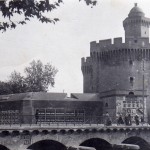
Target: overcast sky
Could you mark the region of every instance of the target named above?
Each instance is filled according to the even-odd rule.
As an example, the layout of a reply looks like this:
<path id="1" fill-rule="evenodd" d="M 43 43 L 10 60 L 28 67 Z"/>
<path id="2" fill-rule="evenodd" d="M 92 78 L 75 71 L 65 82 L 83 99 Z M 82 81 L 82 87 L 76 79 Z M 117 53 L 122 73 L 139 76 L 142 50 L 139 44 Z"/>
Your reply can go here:
<path id="1" fill-rule="evenodd" d="M 48 13 L 48 16 L 58 17 L 60 20 L 56 25 L 50 24 L 43 24 L 35 19 L 31 20 L 27 25 L 21 26 L 23 25 L 18 26 L 15 30 L 9 30 L 4 33 L 0 33 L 0 80 L 5 81 L 13 70 L 23 72 L 23 68 L 30 62 L 34 59 L 39 59 L 43 61 L 43 63 L 49 62 L 56 67 L 59 71 L 57 74 L 55 88 L 50 88 L 49 92 L 64 92 L 71 93 L 83 92 L 83 79 L 81 71 L 81 57 L 89 56 L 90 48 L 89 50 L 90 41 L 99 41 L 99 40 L 117 37 L 124 37 L 124 30 L 122 25 L 122 21 L 126 18 L 129 12 L 134 5 L 135 2 L 137 2 L 139 7 L 146 13 L 146 17 L 150 17 L 150 0 L 98 0 L 98 5 L 93 8 L 88 7 L 85 3 L 81 2 L 78 0 L 64 0 L 64 4 L 62 4 L 60 8 L 54 11 L 53 14 Z"/>

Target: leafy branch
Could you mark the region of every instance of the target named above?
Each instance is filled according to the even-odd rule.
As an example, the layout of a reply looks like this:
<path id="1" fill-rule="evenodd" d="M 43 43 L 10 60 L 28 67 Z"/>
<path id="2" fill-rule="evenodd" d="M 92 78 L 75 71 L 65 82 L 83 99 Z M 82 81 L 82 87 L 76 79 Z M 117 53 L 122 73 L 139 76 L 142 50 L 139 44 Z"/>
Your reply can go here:
<path id="1" fill-rule="evenodd" d="M 25 24 L 29 21 L 30 21 L 31 18 L 36 17 L 40 22 L 45 23 L 51 23 L 55 24 L 58 20 L 59 22 L 59 18 L 49 18 L 45 16 L 44 15 L 45 12 L 51 12 L 59 7 L 63 2 L 63 0 L 57 0 L 54 2 L 49 1 L 51 0 L 42 0 L 38 1 L 34 0 L 3 0 L 5 1 L 0 1 L 0 10 L 2 14 L 3 18 L 7 18 L 9 20 L 6 22 L 0 22 L 0 30 L 6 31 L 9 28 L 16 28 L 17 25 L 20 24 L 24 25 Z M 97 0 L 83 0 L 87 5 L 92 7 L 96 5 L 97 4 Z M 23 19 L 22 19 L 18 21 L 14 21 L 12 20 L 16 14 L 19 15 L 23 16 Z M 78 0 L 80 1 L 82 0 Z"/>

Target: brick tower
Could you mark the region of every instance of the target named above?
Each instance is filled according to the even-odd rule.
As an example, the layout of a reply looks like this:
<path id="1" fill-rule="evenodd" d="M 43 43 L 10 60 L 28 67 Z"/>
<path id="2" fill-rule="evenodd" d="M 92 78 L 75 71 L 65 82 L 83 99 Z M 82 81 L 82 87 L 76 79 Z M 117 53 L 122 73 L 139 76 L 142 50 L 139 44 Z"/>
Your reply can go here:
<path id="1" fill-rule="evenodd" d="M 119 113 L 125 114 L 130 113 L 134 117 L 137 113 L 141 117 L 147 118 L 147 112 L 146 103 L 148 104 L 150 92 L 150 54 L 149 33 L 150 19 L 145 17 L 144 13 L 136 4 L 130 11 L 127 18 L 123 21 L 123 25 L 125 32 L 125 43 L 122 43 L 122 38 L 115 38 L 112 43 L 112 39 L 100 40 L 98 43 L 94 41 L 90 43 L 90 57 L 82 58 L 82 70 L 84 83 L 84 93 L 99 93 L 101 99 L 104 103 L 104 111 L 108 111 L 112 116 L 116 116 Z"/>

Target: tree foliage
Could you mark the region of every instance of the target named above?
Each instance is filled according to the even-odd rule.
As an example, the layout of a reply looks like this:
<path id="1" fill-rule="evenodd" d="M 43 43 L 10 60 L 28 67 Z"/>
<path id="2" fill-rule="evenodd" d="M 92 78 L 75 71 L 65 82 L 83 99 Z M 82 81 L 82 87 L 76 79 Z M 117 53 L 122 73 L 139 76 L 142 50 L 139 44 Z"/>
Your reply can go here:
<path id="1" fill-rule="evenodd" d="M 54 81 L 55 74 L 57 73 L 57 70 L 48 63 L 45 65 L 44 66 L 40 60 L 39 59 L 36 63 L 36 61 L 32 61 L 30 64 L 30 66 L 25 68 L 26 77 L 25 79 L 26 83 L 28 86 L 28 90 L 31 91 L 35 92 L 42 91 L 47 91 L 49 85 L 53 87 L 55 82 Z"/>
<path id="2" fill-rule="evenodd" d="M 46 92 L 47 91 L 49 86 L 53 87 L 55 83 L 55 76 L 57 72 L 57 68 L 56 70 L 55 67 L 54 67 L 49 63 L 48 62 L 45 66 L 40 60 L 35 61 L 34 59 L 30 64 L 29 66 L 24 69 L 25 75 L 26 76 L 22 76 L 21 73 L 15 71 L 11 73 L 10 77 L 9 75 L 9 80 L 6 82 L 0 82 L 0 93 L 1 95 L 6 94 L 20 93 L 29 92 L 38 92 L 42 91 Z"/>
<path id="3" fill-rule="evenodd" d="M 26 92 L 27 88 L 26 81 L 25 83 L 25 78 L 22 76 L 21 75 L 19 72 L 13 71 L 15 72 L 12 72 L 9 78 L 9 81 L 8 82 L 11 93 L 21 93 Z"/>
<path id="4" fill-rule="evenodd" d="M 27 23 L 28 20 L 29 22 L 31 18 L 36 17 L 40 22 L 51 23 L 55 23 L 60 20 L 57 18 L 49 18 L 45 16 L 44 15 L 45 12 L 51 12 L 59 7 L 63 2 L 63 0 L 42 0 L 4 0 L 0 0 L 0 10 L 4 18 L 8 18 L 9 21 L 4 22 L 6 21 L 1 22 L 0 26 L 0 30 L 6 31 L 9 28 L 16 28 L 17 24 L 21 24 L 23 25 Z M 88 5 L 92 6 L 96 5 L 97 1 L 98 0 L 83 0 Z M 18 14 L 24 17 L 22 19 L 18 21 L 17 22 L 13 21 L 13 17 L 17 14 Z"/>
<path id="5" fill-rule="evenodd" d="M 3 95 L 7 94 L 11 94 L 12 93 L 10 87 L 9 83 L 8 82 L 4 82 L 0 81 L 0 95 L 2 95 L 3 93 Z"/>

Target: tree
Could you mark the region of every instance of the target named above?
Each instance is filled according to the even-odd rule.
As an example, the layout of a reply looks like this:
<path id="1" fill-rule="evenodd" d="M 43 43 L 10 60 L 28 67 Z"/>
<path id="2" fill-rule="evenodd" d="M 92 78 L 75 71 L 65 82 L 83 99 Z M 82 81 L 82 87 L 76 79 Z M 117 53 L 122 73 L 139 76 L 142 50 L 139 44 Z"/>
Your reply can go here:
<path id="1" fill-rule="evenodd" d="M 40 22 L 51 23 L 55 23 L 60 20 L 57 18 L 48 18 L 45 16 L 44 15 L 45 12 L 51 12 L 59 7 L 62 2 L 63 4 L 63 0 L 56 0 L 52 2 L 52 0 L 50 3 L 50 0 L 13 0 L 0 0 L 0 10 L 4 18 L 8 18 L 8 21 L 5 21 L 1 22 L 0 26 L 0 30 L 6 31 L 9 28 L 14 28 L 18 25 L 16 24 L 21 24 L 23 25 L 27 23 L 28 20 L 29 22 L 31 18 L 36 17 Z M 87 5 L 93 6 L 96 5 L 97 1 L 98 0 L 83 0 L 85 1 Z M 17 22 L 16 22 L 12 20 L 13 18 L 16 14 L 23 16 L 23 19 L 22 19 Z M 78 0 L 80 1 L 82 0 Z"/>
<path id="2" fill-rule="evenodd" d="M 15 72 L 12 72 L 9 78 L 8 84 L 11 92 L 14 93 L 21 93 L 26 92 L 27 88 L 26 81 L 25 83 L 25 78 L 22 76 L 21 75 L 19 72 L 13 71 Z"/>
<path id="3" fill-rule="evenodd" d="M 42 65 L 44 64 L 39 60 L 37 61 L 33 60 L 30 64 L 30 66 L 25 68 L 26 77 L 25 79 L 28 89 L 26 90 L 34 92 L 43 91 L 47 91 L 49 85 L 53 87 L 55 83 L 54 80 L 54 78 L 57 72 L 57 69 L 56 69 L 51 65 L 48 63 L 46 65 Z"/>
<path id="4" fill-rule="evenodd" d="M 0 95 L 11 94 L 12 94 L 12 91 L 11 91 L 9 83 L 0 81 Z"/>
<path id="5" fill-rule="evenodd" d="M 24 69 L 25 75 L 26 76 L 22 76 L 20 73 L 15 71 L 11 73 L 10 77 L 9 75 L 9 80 L 6 82 L 1 82 L 0 80 L 0 95 L 16 93 L 33 92 L 39 92 L 44 91 L 42 92 L 47 92 L 49 86 L 53 87 L 55 83 L 55 76 L 58 71 L 58 70 L 49 63 L 48 62 L 45 66 L 40 60 L 35 61 L 34 59 L 30 64 L 29 66 Z"/>

